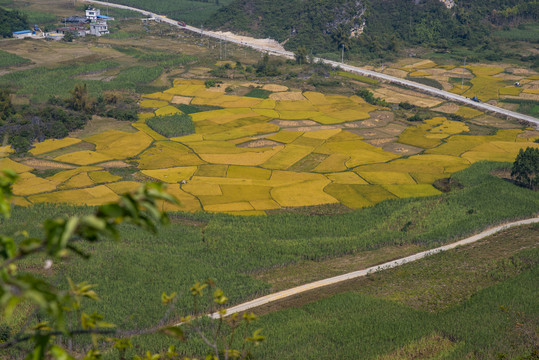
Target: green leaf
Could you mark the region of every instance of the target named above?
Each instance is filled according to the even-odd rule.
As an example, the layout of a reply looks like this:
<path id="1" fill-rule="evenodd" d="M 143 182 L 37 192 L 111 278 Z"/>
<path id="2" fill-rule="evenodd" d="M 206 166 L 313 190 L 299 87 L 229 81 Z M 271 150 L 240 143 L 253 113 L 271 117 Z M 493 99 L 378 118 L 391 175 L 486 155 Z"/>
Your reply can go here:
<path id="1" fill-rule="evenodd" d="M 50 349 L 49 351 L 53 358 L 57 360 L 75 360 L 75 358 L 69 355 L 66 350 L 61 347 L 57 345 L 53 345 Z"/>

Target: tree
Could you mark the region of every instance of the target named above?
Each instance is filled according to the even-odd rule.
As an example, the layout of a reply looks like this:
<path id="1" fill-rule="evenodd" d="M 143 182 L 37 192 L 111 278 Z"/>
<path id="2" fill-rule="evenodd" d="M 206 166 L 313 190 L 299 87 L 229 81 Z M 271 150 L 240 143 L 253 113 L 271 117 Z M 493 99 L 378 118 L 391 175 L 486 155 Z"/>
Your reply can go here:
<path id="1" fill-rule="evenodd" d="M 520 150 L 513 164 L 511 174 L 513 178 L 531 189 L 539 189 L 539 149 L 537 148 L 528 147 L 524 150 L 520 149 Z"/>
<path id="2" fill-rule="evenodd" d="M 73 42 L 73 41 L 75 37 L 74 33 L 70 31 L 66 31 L 64 34 L 64 38 L 63 36 L 62 41 L 69 42 Z"/>
<path id="3" fill-rule="evenodd" d="M 76 84 L 73 90 L 70 91 L 72 97 L 68 101 L 72 109 L 78 111 L 90 111 L 92 107 L 93 103 L 89 98 L 88 92 L 86 84 Z"/>
<path id="4" fill-rule="evenodd" d="M 9 319 L 20 305 L 36 307 L 39 313 L 45 315 L 48 321 L 37 320 L 35 324 L 29 318 L 25 329 L 12 336 L 10 328 L 0 324 L 0 349 L 11 348 L 25 352 L 25 358 L 35 360 L 51 359 L 62 360 L 74 360 L 74 354 L 81 355 L 81 350 L 63 346 L 66 338 L 69 345 L 74 337 L 87 336 L 91 338 L 91 349 L 82 353 L 85 360 L 97 360 L 101 358 L 100 344 L 106 342 L 120 352 L 120 358 L 125 358 L 125 351 L 131 347 L 130 338 L 134 332 L 122 332 L 104 320 L 101 314 L 84 312 L 82 305 L 83 299 L 97 300 L 98 296 L 91 285 L 85 282 L 77 284 L 68 279 L 69 290 L 61 290 L 45 278 L 19 269 L 19 264 L 31 256 L 46 255 L 45 267 L 50 267 L 53 261 L 61 261 L 69 254 L 86 257 L 91 256 L 82 251 L 79 244 L 83 242 L 98 243 L 107 239 L 119 239 L 119 226 L 124 222 L 156 233 L 159 224 L 167 224 L 168 216 L 159 210 L 161 201 L 178 204 L 177 200 L 165 192 L 162 184 L 150 183 L 142 186 L 136 193 L 123 195 L 118 202 L 100 206 L 93 214 L 49 219 L 43 223 L 44 237 L 31 237 L 23 230 L 14 235 L 0 234 L 0 308 L 4 319 Z M 233 335 L 242 323 L 248 324 L 257 319 L 254 314 L 235 315 L 225 318 L 226 312 L 222 307 L 229 301 L 221 289 L 216 289 L 210 295 L 217 306 L 217 323 L 213 322 L 212 336 L 207 336 L 203 328 L 202 315 L 195 305 L 195 315 L 180 318 L 183 326 L 158 325 L 135 333 L 137 334 L 160 333 L 184 340 L 184 328 L 195 331 L 211 349 L 209 359 L 245 359 L 249 354 L 249 344 L 257 345 L 264 340 L 258 329 L 250 336 L 245 336 L 241 350 L 231 349 Z M 18 176 L 12 171 L 3 169 L 0 173 L 0 220 L 4 221 L 10 217 L 11 186 Z M 197 298 L 204 296 L 205 289 L 215 287 L 213 280 L 202 283 L 197 283 L 190 289 L 197 305 Z M 161 299 L 163 304 L 172 308 L 176 294 L 163 293 Z M 147 352 L 142 358 L 135 355 L 135 359 L 159 359 L 160 355 Z M 170 358 L 179 356 L 172 345 L 166 355 Z M 226 325 L 231 330 L 228 334 L 224 332 Z M 31 343 L 29 350 L 21 345 Z"/>
<path id="5" fill-rule="evenodd" d="M 306 63 L 308 54 L 306 48 L 303 46 L 299 46 L 296 51 L 295 54 L 295 59 L 297 64 L 301 65 Z"/>

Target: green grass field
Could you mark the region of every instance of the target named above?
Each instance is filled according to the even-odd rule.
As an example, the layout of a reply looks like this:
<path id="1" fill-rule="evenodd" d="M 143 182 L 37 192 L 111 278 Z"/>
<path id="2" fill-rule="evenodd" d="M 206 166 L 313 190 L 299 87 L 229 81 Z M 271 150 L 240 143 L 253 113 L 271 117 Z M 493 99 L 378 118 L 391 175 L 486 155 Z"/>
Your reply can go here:
<path id="1" fill-rule="evenodd" d="M 228 293 L 233 304 L 268 292 L 271 285 L 254 276 L 269 270 L 307 260 L 316 261 L 391 245 L 416 244 L 425 247 L 435 246 L 508 219 L 528 217 L 538 212 L 539 194 L 519 187 L 489 174 L 493 169 L 508 166 L 500 163 L 477 163 L 468 169 L 453 176 L 465 186 L 460 190 L 434 197 L 385 201 L 372 207 L 336 216 L 310 216 L 283 213 L 264 217 L 240 217 L 202 213 L 173 215 L 173 225 L 161 229 L 158 236 L 126 227 L 121 242 L 85 247 L 94 256 L 88 261 L 73 257 L 59 268 L 59 280 L 69 277 L 76 281 L 86 280 L 98 286 L 97 290 L 102 298 L 101 302 L 90 304 L 89 311 L 98 310 L 104 313 L 108 319 L 123 328 L 143 327 L 156 322 L 166 310 L 160 305 L 160 292 L 184 291 L 197 280 L 212 278 Z M 1 225 L 6 233 L 25 227 L 36 234 L 38 220 L 64 213 L 73 215 L 90 209 L 49 205 L 36 205 L 30 208 L 15 208 L 12 220 Z M 165 343 L 151 339 L 140 339 L 143 347 L 155 350 Z M 177 305 L 181 312 L 186 312 L 192 305 L 188 296 L 182 295 Z M 416 312 L 405 309 L 403 313 L 412 316 Z"/>
<path id="2" fill-rule="evenodd" d="M 4 51 L 0 50 L 0 68 L 25 64 L 30 63 L 30 60 L 24 58 L 14 54 Z"/>

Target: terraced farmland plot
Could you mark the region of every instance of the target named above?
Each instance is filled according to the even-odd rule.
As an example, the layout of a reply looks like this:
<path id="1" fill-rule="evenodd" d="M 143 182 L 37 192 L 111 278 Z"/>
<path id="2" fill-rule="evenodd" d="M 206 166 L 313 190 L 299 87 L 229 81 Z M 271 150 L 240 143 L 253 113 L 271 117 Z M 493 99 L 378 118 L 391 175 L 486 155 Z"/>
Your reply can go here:
<path id="1" fill-rule="evenodd" d="M 181 206 L 168 206 L 167 210 L 223 212 L 246 215 L 261 215 L 266 211 L 287 207 L 312 206 L 340 203 L 352 208 L 369 206 L 388 199 L 436 195 L 440 193 L 432 186 L 433 182 L 463 169 L 480 160 L 512 161 L 520 149 L 528 146 L 539 147 L 537 132 L 519 129 L 501 129 L 491 136 L 468 135 L 471 129 L 464 123 L 438 116 L 413 126 L 380 117 L 379 107 L 368 104 L 357 96 L 336 96 L 314 92 L 282 91 L 264 99 L 228 95 L 207 90 L 201 81 L 176 80 L 172 89 L 143 96 L 139 120 L 133 124 L 134 132 L 110 130 L 85 138 L 69 138 L 46 141 L 35 145 L 30 152 L 34 164 L 47 159 L 49 166 L 58 165 L 58 172 L 47 177 L 32 173 L 33 168 L 20 162 L 8 147 L 1 148 L 0 167 L 15 169 L 21 176 L 14 188 L 17 203 L 23 205 L 44 202 L 96 205 L 114 200 L 123 192 L 133 191 L 141 181 L 161 181 L 169 184 L 170 192 L 180 200 Z M 191 105 L 218 105 L 221 109 L 189 114 L 195 125 L 195 134 L 167 138 L 150 129 L 145 122 L 156 114 L 181 113 L 177 106 L 177 98 L 190 99 Z M 493 76 L 499 69 L 471 68 L 474 73 L 501 81 Z M 474 118 L 479 114 L 476 110 L 456 107 L 462 116 Z M 418 64 L 422 72 L 430 71 L 432 63 Z M 397 96 L 394 89 L 381 89 L 380 94 L 387 90 L 390 96 Z M 383 134 L 384 141 L 377 142 L 376 134 Z M 402 149 L 413 148 L 417 150 L 410 154 Z"/>

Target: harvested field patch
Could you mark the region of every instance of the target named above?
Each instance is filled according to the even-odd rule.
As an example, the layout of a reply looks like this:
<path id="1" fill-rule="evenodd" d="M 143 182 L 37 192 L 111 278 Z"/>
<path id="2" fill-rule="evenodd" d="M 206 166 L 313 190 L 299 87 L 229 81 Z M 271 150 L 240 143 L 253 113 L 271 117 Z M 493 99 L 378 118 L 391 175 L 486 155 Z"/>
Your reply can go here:
<path id="1" fill-rule="evenodd" d="M 191 103 L 192 97 L 179 96 L 177 95 L 172 97 L 171 103 L 180 105 L 181 104 L 188 105 Z"/>
<path id="2" fill-rule="evenodd" d="M 292 101 L 298 101 L 305 100 L 307 99 L 303 96 L 302 92 L 276 92 L 278 93 L 274 93 L 269 96 L 269 99 L 279 101 L 287 101 L 285 100 Z"/>
<path id="3" fill-rule="evenodd" d="M 433 111 L 437 111 L 447 113 L 452 114 L 456 112 L 460 109 L 460 106 L 454 103 L 446 103 L 432 109 Z"/>
<path id="4" fill-rule="evenodd" d="M 271 147 L 281 145 L 281 144 L 275 141 L 270 140 L 266 139 L 256 139 L 258 140 L 247 141 L 249 142 L 239 144 L 238 146 L 240 147 L 251 148 L 258 148 Z"/>
<path id="5" fill-rule="evenodd" d="M 262 89 L 274 92 L 283 92 L 288 91 L 288 87 L 283 85 L 271 84 L 265 84 L 262 88 Z"/>
<path id="6" fill-rule="evenodd" d="M 22 162 L 20 163 L 38 170 L 61 169 L 72 169 L 76 166 L 56 162 L 47 160 L 35 159 L 27 159 L 29 160 L 20 161 Z"/>

